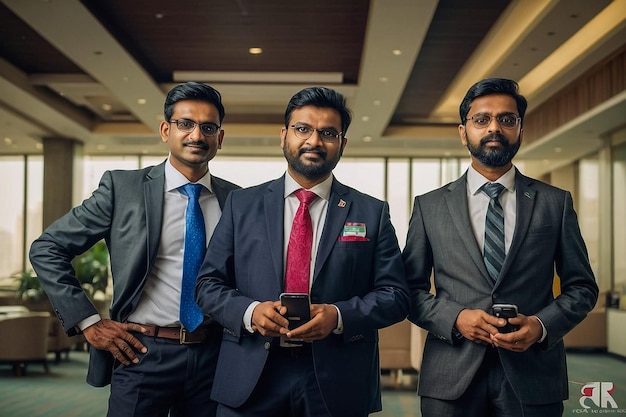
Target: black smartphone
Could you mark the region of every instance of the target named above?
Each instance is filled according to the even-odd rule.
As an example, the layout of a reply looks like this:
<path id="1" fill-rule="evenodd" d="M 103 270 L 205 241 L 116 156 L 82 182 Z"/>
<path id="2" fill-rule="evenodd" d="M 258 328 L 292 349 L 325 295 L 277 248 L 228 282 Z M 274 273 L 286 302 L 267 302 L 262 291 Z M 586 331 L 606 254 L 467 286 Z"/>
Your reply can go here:
<path id="1" fill-rule="evenodd" d="M 508 321 L 509 318 L 515 318 L 518 314 L 518 309 L 516 305 L 512 304 L 494 304 L 492 307 L 492 315 L 501 318 L 507 319 L 507 323 L 504 327 L 499 327 L 499 333 L 507 333 L 519 330 L 519 326 L 511 324 Z"/>
<path id="2" fill-rule="evenodd" d="M 280 298 L 281 304 L 287 308 L 285 316 L 289 321 L 289 329 L 294 329 L 310 320 L 310 306 L 309 295 L 305 293 L 281 293 Z"/>
<path id="3" fill-rule="evenodd" d="M 280 298 L 281 304 L 287 308 L 285 316 L 289 321 L 289 329 L 294 329 L 300 326 L 310 320 L 310 302 L 309 295 L 305 293 L 281 293 Z M 280 341 L 280 347 L 298 347 L 303 345 L 303 341 L 299 339 L 289 339 L 285 336 L 281 336 Z"/>

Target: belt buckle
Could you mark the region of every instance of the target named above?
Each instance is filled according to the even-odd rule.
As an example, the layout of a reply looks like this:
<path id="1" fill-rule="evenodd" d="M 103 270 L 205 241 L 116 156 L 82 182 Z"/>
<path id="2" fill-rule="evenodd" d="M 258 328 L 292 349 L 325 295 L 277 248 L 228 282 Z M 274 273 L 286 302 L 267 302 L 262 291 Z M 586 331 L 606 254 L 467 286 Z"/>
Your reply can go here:
<path id="1" fill-rule="evenodd" d="M 201 335 L 196 335 L 195 334 L 196 338 L 194 338 L 193 332 L 189 332 L 189 330 L 185 328 L 181 328 L 180 337 L 180 344 L 195 344 L 200 343 L 203 341 Z"/>

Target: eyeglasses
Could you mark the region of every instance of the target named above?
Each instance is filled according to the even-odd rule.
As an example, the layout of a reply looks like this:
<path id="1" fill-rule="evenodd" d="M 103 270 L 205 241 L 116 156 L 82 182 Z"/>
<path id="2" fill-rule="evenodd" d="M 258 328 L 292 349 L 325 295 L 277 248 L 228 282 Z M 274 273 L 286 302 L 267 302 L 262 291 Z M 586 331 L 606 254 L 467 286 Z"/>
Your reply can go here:
<path id="1" fill-rule="evenodd" d="M 512 113 L 507 113 L 495 116 L 496 120 L 502 128 L 509 129 L 513 129 L 518 126 L 518 125 L 521 120 L 521 118 L 516 115 Z M 490 125 L 493 118 L 490 114 L 483 113 L 479 113 L 465 120 L 471 120 L 476 128 L 481 129 L 488 127 Z"/>
<path id="2" fill-rule="evenodd" d="M 182 118 L 180 119 L 173 119 L 168 122 L 172 123 L 176 123 L 178 129 L 183 132 L 187 133 L 191 133 L 198 125 L 201 132 L 204 136 L 215 136 L 221 127 L 216 124 L 211 122 L 203 123 L 197 123 L 191 120 Z"/>
<path id="3" fill-rule="evenodd" d="M 317 131 L 321 140 L 327 143 L 333 143 L 342 136 L 342 132 L 338 132 L 334 129 L 330 128 L 316 129 L 311 127 L 307 125 L 293 125 L 289 127 L 294 128 L 294 133 L 299 139 L 306 140 L 312 136 L 313 132 Z"/>

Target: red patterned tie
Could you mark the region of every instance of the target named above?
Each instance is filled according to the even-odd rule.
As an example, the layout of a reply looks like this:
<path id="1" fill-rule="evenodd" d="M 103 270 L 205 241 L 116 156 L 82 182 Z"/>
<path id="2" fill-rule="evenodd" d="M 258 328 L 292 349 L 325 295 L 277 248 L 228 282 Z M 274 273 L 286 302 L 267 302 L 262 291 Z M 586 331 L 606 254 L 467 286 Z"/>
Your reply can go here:
<path id="1" fill-rule="evenodd" d="M 309 285 L 312 241 L 313 234 L 311 218 L 308 209 L 309 204 L 318 196 L 315 193 L 302 189 L 293 192 L 301 202 L 295 215 L 289 240 L 287 254 L 287 264 L 285 282 L 285 291 L 295 293 L 309 293 Z"/>

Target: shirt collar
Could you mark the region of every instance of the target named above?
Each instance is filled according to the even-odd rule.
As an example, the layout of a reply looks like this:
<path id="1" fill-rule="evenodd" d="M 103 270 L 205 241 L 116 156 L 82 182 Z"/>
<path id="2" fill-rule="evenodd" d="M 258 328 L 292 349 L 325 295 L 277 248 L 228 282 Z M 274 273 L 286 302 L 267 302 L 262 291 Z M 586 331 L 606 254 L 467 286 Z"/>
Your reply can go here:
<path id="1" fill-rule="evenodd" d="M 488 182 L 491 182 L 477 171 L 470 165 L 468 169 L 467 176 L 467 182 L 469 189 L 471 195 L 476 195 L 480 190 L 483 185 Z M 509 192 L 515 192 L 515 169 L 513 165 L 508 171 L 495 181 L 495 183 L 499 183 L 503 185 Z"/>
<path id="2" fill-rule="evenodd" d="M 190 182 L 189 180 L 172 165 L 170 160 L 171 156 L 169 156 L 165 164 L 165 192 L 177 189 L 186 184 Z M 212 193 L 211 180 L 211 176 L 209 171 L 207 168 L 207 173 L 200 179 L 196 183 L 204 186 L 208 190 Z"/>
<path id="3" fill-rule="evenodd" d="M 308 190 L 314 192 L 318 197 L 322 198 L 327 201 L 329 200 L 333 179 L 332 172 L 327 179 Z M 292 194 L 296 190 L 304 188 L 296 182 L 287 170 L 285 177 L 285 185 L 284 196 L 285 198 Z"/>

